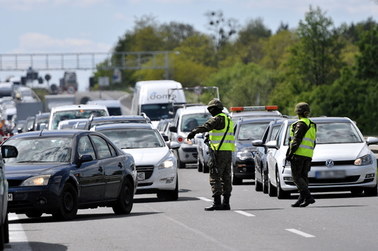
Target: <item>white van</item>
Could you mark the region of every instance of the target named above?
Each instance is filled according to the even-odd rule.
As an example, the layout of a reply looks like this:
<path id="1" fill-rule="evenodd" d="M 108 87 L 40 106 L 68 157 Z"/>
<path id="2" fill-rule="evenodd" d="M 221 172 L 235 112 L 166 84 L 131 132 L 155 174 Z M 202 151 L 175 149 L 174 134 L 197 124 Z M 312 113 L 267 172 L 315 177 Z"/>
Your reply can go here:
<path id="1" fill-rule="evenodd" d="M 152 123 L 156 128 L 156 124 L 162 119 L 173 118 L 174 114 L 174 109 L 173 105 L 178 105 L 185 104 L 186 100 L 184 92 L 181 83 L 173 80 L 151 80 L 147 81 L 140 81 L 136 83 L 134 91 L 133 96 L 131 111 L 131 115 L 140 115 L 144 113 L 151 119 Z"/>
<path id="2" fill-rule="evenodd" d="M 109 116 L 109 113 L 107 107 L 103 105 L 95 105 L 81 104 L 79 105 L 73 105 L 59 106 L 51 108 L 49 124 L 48 129 L 50 130 L 54 130 L 58 129 L 59 122 L 64 120 L 81 119 L 88 119 L 92 115 L 96 117 L 105 116 Z"/>

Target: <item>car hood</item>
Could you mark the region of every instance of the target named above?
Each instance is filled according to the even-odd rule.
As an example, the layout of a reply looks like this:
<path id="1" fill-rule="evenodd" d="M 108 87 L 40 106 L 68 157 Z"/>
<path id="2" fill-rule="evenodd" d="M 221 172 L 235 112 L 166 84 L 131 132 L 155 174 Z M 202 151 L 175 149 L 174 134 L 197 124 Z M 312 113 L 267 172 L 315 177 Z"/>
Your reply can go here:
<path id="1" fill-rule="evenodd" d="M 368 147 L 365 143 L 354 143 L 350 144 L 317 144 L 314 151 L 313 161 L 324 161 L 328 159 L 337 160 L 353 160 L 364 155 L 371 153 Z"/>
<path id="2" fill-rule="evenodd" d="M 126 149 L 122 149 L 123 151 L 132 155 L 134 159 L 136 165 L 155 165 L 162 161 L 161 160 L 166 158 L 170 153 L 170 151 L 168 147 L 160 147 L 158 148 L 154 148 Z"/>
<path id="3" fill-rule="evenodd" d="M 42 174 L 49 174 L 54 173 L 59 169 L 65 168 L 69 166 L 69 164 L 45 164 L 37 163 L 29 164 L 31 163 L 25 164 L 16 164 L 10 163 L 12 164 L 5 164 L 5 174 L 7 178 L 28 177 L 30 177 Z"/>

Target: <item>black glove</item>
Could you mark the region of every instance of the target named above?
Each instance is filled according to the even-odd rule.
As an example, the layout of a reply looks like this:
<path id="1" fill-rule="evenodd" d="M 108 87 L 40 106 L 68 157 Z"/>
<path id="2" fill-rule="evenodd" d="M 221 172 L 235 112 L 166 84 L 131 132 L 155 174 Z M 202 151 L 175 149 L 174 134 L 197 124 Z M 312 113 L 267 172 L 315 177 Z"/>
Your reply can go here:
<path id="1" fill-rule="evenodd" d="M 197 133 L 191 132 L 190 132 L 187 137 L 187 139 L 193 139 L 196 134 Z"/>

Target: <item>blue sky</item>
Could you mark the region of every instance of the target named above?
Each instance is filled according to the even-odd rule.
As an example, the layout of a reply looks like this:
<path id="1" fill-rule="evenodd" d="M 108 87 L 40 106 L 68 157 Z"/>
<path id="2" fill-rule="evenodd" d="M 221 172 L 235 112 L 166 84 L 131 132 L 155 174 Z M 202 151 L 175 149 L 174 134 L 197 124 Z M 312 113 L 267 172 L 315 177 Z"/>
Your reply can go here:
<path id="1" fill-rule="evenodd" d="M 336 26 L 342 23 L 347 23 L 363 21 L 370 17 L 377 20 L 378 14 L 378 0 L 0 0 L 0 54 L 13 53 L 26 53 L 53 52 L 57 53 L 70 52 L 110 52 L 115 43 L 128 31 L 133 29 L 135 20 L 144 16 L 154 16 L 159 23 L 167 23 L 174 21 L 193 25 L 197 30 L 208 32 L 206 25 L 207 20 L 205 12 L 221 10 L 226 18 L 234 18 L 242 25 L 247 23 L 250 19 L 262 18 L 265 25 L 275 32 L 281 22 L 289 24 L 290 29 L 296 27 L 299 21 L 304 18 L 304 14 L 309 10 L 309 6 L 320 7 L 328 16 L 332 18 Z M 4 79 L 9 73 L 0 71 L 0 80 Z M 87 72 L 85 77 L 91 74 Z"/>

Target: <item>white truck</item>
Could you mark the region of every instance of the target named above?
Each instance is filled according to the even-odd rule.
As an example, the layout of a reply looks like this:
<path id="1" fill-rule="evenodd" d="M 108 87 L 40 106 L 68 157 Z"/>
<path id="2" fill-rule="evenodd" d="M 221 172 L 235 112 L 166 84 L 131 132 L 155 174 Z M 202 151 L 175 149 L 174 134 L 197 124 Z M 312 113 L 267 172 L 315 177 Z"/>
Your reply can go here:
<path id="1" fill-rule="evenodd" d="M 182 85 L 178 82 L 173 80 L 150 80 L 148 81 L 138 81 L 135 86 L 134 90 L 132 103 L 131 110 L 131 115 L 140 115 L 143 113 L 147 115 L 151 120 L 153 125 L 156 127 L 157 123 L 162 119 L 173 118 L 174 114 L 174 105 L 181 105 L 186 103 L 185 93 L 182 89 Z"/>

